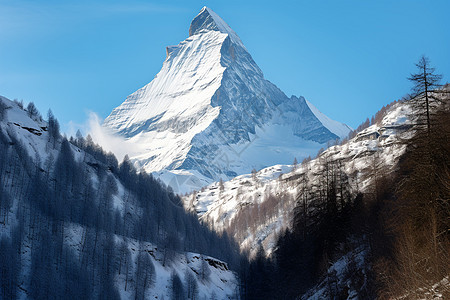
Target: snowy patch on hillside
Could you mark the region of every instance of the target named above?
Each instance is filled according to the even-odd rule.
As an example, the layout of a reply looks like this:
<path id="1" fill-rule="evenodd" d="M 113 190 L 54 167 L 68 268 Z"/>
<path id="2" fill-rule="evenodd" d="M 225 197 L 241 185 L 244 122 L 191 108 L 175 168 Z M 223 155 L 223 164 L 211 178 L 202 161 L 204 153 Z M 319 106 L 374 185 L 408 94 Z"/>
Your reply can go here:
<path id="1" fill-rule="evenodd" d="M 380 167 L 385 166 L 391 170 L 406 147 L 400 140 L 413 136 L 408 116 L 412 113 L 408 103 L 397 103 L 390 108 L 380 123 L 368 127 L 348 142 L 342 145 L 332 146 L 326 150 L 317 158 L 304 164 L 292 165 L 276 165 L 261 170 L 254 174 L 241 175 L 223 183 L 215 182 L 183 198 L 186 207 L 197 212 L 200 219 L 207 222 L 213 228 L 218 231 L 226 230 L 236 238 L 242 248 L 255 253 L 260 243 L 263 247 L 269 255 L 273 250 L 278 232 L 290 226 L 297 197 L 301 194 L 299 179 L 305 176 L 310 183 L 317 182 L 323 161 L 340 161 L 346 174 L 349 174 L 349 182 L 352 190 L 369 193 L 372 178 L 368 175 L 375 164 Z M 262 208 L 266 217 L 258 224 L 250 226 L 251 222 L 246 222 L 245 219 L 253 220 L 255 216 L 241 217 L 238 224 L 232 224 L 241 211 L 249 207 L 254 207 L 260 215 Z"/>
<path id="2" fill-rule="evenodd" d="M 50 147 L 48 140 L 48 123 L 42 120 L 30 118 L 26 111 L 19 106 L 19 104 L 8 99 L 0 96 L 0 100 L 7 106 L 5 113 L 4 118 L 0 123 L 0 130 L 2 130 L 6 133 L 9 131 L 13 133 L 22 143 L 26 148 L 30 156 L 33 157 L 39 156 L 41 160 L 41 164 L 43 164 L 47 158 L 51 155 L 55 156 L 57 152 Z"/>

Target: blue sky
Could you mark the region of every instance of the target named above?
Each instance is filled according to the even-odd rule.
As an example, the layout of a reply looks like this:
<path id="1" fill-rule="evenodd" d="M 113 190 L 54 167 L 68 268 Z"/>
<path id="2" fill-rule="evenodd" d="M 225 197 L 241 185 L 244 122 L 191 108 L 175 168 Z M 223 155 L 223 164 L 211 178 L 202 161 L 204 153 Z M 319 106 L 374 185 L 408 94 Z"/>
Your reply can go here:
<path id="1" fill-rule="evenodd" d="M 414 64 L 422 54 L 426 54 L 447 82 L 450 77 L 450 23 L 448 16 L 450 1 L 443 0 L 349 1 L 158 1 L 43 1 L 0 0 L 0 95 L 34 102 L 44 115 L 50 107 L 67 131 L 71 124 L 85 124 L 88 111 L 94 111 L 104 118 L 131 93 L 151 81 L 162 66 L 166 46 L 177 44 L 188 36 L 190 22 L 204 5 L 210 7 L 226 21 L 239 35 L 268 80 L 274 83 L 288 95 L 302 95 L 330 117 L 355 127 L 384 105 L 407 94 L 411 86 L 406 78 L 414 69 Z"/>

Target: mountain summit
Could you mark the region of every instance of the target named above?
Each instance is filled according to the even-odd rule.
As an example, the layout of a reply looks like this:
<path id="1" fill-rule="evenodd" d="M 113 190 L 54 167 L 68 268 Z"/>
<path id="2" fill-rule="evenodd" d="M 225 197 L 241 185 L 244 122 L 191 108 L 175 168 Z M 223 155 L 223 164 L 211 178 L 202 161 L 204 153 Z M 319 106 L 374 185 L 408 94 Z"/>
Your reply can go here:
<path id="1" fill-rule="evenodd" d="M 131 158 L 137 166 L 155 174 L 179 192 L 189 191 L 221 178 L 226 179 L 274 164 L 292 162 L 294 157 L 301 158 L 315 153 L 329 141 L 347 135 L 350 130 L 348 126 L 329 119 L 302 97 L 288 97 L 272 83 L 264 79 L 263 74 L 235 32 L 211 9 L 204 7 L 191 23 L 188 38 L 177 45 L 167 47 L 167 56 L 160 71 L 151 82 L 131 95 L 106 118 L 103 125 L 142 148 L 141 152 Z"/>
<path id="2" fill-rule="evenodd" d="M 244 47 L 243 43 L 237 35 L 226 22 L 222 19 L 214 12 L 209 8 L 205 6 L 200 12 L 193 20 L 189 29 L 189 36 L 201 33 L 203 31 L 218 31 L 222 33 L 228 34 L 232 41 L 238 44 L 243 47 Z"/>

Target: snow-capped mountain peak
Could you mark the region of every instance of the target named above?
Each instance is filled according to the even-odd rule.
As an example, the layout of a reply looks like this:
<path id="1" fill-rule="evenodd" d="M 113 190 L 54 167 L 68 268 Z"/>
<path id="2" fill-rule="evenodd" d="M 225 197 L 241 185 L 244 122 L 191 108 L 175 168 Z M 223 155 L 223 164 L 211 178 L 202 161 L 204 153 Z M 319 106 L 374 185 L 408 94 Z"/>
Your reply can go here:
<path id="1" fill-rule="evenodd" d="M 201 10 L 199 14 L 195 17 L 191 23 L 189 30 L 189 37 L 206 31 L 218 31 L 229 35 L 232 41 L 240 46 L 244 47 L 243 43 L 238 36 L 224 20 L 208 7 L 204 6 Z"/>
<path id="2" fill-rule="evenodd" d="M 161 70 L 151 82 L 131 95 L 105 119 L 104 126 L 119 134 L 143 151 L 131 157 L 137 166 L 155 174 L 173 187 L 176 192 L 191 191 L 221 178 L 226 179 L 274 164 L 291 162 L 316 153 L 326 142 L 345 135 L 345 125 L 332 121 L 312 110 L 303 97 L 288 97 L 273 84 L 265 79 L 262 72 L 249 53 L 236 33 L 211 9 L 204 7 L 191 23 L 188 38 L 177 45 L 167 47 L 167 56 Z"/>

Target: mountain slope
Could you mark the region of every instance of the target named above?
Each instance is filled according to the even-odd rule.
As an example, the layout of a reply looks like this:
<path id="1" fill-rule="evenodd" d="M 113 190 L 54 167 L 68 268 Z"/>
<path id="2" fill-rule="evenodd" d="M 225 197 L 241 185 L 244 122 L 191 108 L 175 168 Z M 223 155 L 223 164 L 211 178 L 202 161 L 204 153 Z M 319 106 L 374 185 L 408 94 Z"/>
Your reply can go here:
<path id="1" fill-rule="evenodd" d="M 195 217 L 187 215 L 168 191 L 149 176 L 138 176 L 133 169 L 123 177 L 126 164 L 119 167 L 115 158 L 105 154 L 88 140 L 80 138 L 69 143 L 64 137 L 51 138 L 54 132 L 50 122 L 43 121 L 39 114 L 32 114 L 22 108 L 19 104 L 0 96 L 0 274 L 0 299 L 56 298 L 91 299 L 95 298 L 118 299 L 170 298 L 173 292 L 172 280 L 175 276 L 195 287 L 197 297 L 226 299 L 235 298 L 239 279 L 226 262 L 199 253 L 207 253 L 211 249 L 205 241 L 215 240 L 214 235 L 198 223 Z M 139 187 L 133 187 L 124 177 L 135 183 L 139 177 Z"/>
<path id="2" fill-rule="evenodd" d="M 162 172 L 156 174 L 169 182 L 176 191 L 181 192 L 195 189 L 220 178 L 228 179 L 275 163 L 290 163 L 295 157 L 301 158 L 315 153 L 327 141 L 346 136 L 350 130 L 347 126 L 330 120 L 311 107 L 303 97 L 288 97 L 274 85 L 267 81 L 238 36 L 222 19 L 209 8 L 204 7 L 191 23 L 189 37 L 176 46 L 167 47 L 167 56 L 161 70 L 151 82 L 131 95 L 105 119 L 104 126 L 142 148 L 141 153 L 131 157 L 137 166 L 149 172 Z M 169 174 L 184 174 L 196 179 L 183 179 L 182 186 L 178 186 L 178 179 L 171 183 Z"/>
<path id="3" fill-rule="evenodd" d="M 222 183 L 218 182 L 212 184 L 183 198 L 186 207 L 198 214 L 199 218 L 218 231 L 227 231 L 229 235 L 235 238 L 241 246 L 242 250 L 249 250 L 253 255 L 257 250 L 259 245 L 262 244 L 267 253 L 271 253 L 274 249 L 278 233 L 291 226 L 294 208 L 300 199 L 308 196 L 317 189 L 317 185 L 323 181 L 324 171 L 344 174 L 349 186 L 349 192 L 355 195 L 360 192 L 370 194 L 374 177 L 370 174 L 376 169 L 386 168 L 392 170 L 406 147 L 400 140 L 413 134 L 409 118 L 411 109 L 408 103 L 398 102 L 389 107 L 381 121 L 363 130 L 345 144 L 330 147 L 313 160 L 297 165 L 276 165 L 263 169 L 256 173 L 242 175 Z"/>

